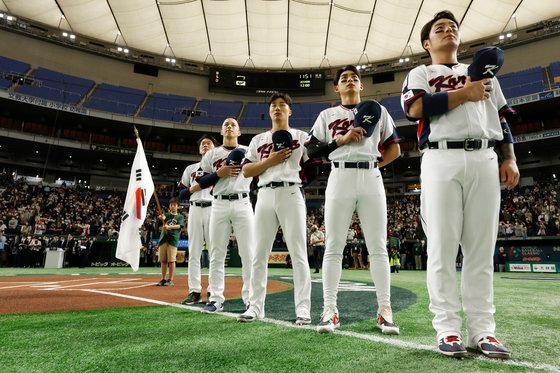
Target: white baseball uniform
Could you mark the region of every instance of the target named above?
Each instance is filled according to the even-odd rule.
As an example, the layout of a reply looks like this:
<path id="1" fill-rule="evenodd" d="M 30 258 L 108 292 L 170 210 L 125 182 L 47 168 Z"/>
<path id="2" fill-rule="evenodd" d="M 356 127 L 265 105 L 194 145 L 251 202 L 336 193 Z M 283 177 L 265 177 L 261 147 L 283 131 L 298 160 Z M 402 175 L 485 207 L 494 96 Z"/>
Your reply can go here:
<path id="1" fill-rule="evenodd" d="M 250 301 L 250 310 L 254 311 L 260 317 L 264 317 L 268 267 L 268 261 L 279 226 L 281 226 L 293 266 L 294 294 L 296 317 L 310 318 L 311 300 L 311 280 L 309 264 L 307 255 L 306 220 L 306 204 L 301 186 L 302 180 L 300 174 L 303 164 L 309 160 L 304 144 L 306 133 L 297 129 L 289 129 L 292 139 L 292 154 L 285 162 L 272 166 L 259 175 L 257 200 L 255 208 L 255 221 L 259 223 L 259 228 L 256 232 L 256 250 L 253 262 L 252 286 L 253 294 Z M 268 157 L 273 150 L 272 130 L 253 136 L 246 157 L 247 162 L 257 162 Z"/>
<path id="2" fill-rule="evenodd" d="M 381 116 L 370 137 L 363 137 L 360 143 L 353 142 L 335 149 L 329 156 L 332 166 L 327 185 L 325 197 L 325 230 L 326 242 L 322 275 L 324 308 L 337 306 L 337 292 L 342 270 L 343 251 L 347 241 L 347 235 L 354 210 L 358 213 L 369 255 L 371 277 L 375 285 L 378 305 L 390 305 L 390 273 L 389 260 L 386 246 L 387 226 L 387 209 L 385 192 L 381 173 L 377 166 L 377 160 L 382 157 L 380 150 L 399 140 L 394 122 L 385 107 L 381 106 Z M 338 106 L 322 110 L 309 133 L 308 144 L 316 142 L 327 143 L 339 136 L 347 133 L 353 126 L 355 105 Z"/>
<path id="3" fill-rule="evenodd" d="M 468 346 L 475 347 L 478 340 L 487 335 L 494 335 L 495 329 L 493 295 L 493 254 L 497 233 L 500 199 L 498 157 L 488 140 L 503 140 L 499 114 L 510 110 L 500 88 L 498 80 L 494 77 L 489 99 L 465 103 L 440 115 L 422 118 L 418 122 L 418 141 L 423 153 L 421 167 L 421 215 L 424 230 L 427 236 L 427 283 L 430 299 L 430 309 L 434 316 L 432 323 L 439 339 L 451 334 L 461 334 L 461 320 L 459 311 L 463 308 L 467 318 Z M 459 63 L 454 65 L 439 65 L 419 66 L 410 71 L 403 85 L 401 103 L 405 111 L 418 98 L 427 93 L 431 94 L 461 88 L 466 82 L 468 65 Z M 464 256 L 461 276 L 462 308 L 458 289 L 455 262 L 459 246 Z M 466 139 L 481 139 L 477 148 L 471 152 L 472 142 L 465 144 L 468 149 L 453 149 L 451 140 L 460 144 Z"/>
<path id="4" fill-rule="evenodd" d="M 189 292 L 202 293 L 201 276 L 201 258 L 204 241 L 208 247 L 210 244 L 209 226 L 210 216 L 210 207 L 212 203 L 211 188 L 208 188 L 192 193 L 189 199 L 189 209 L 187 226 L 188 240 L 188 284 Z M 196 179 L 206 174 L 201 170 L 201 161 L 186 167 L 181 178 L 181 183 L 188 188 L 193 185 L 197 184 Z"/>
<path id="5" fill-rule="evenodd" d="M 211 209 L 210 224 L 210 240 L 209 253 L 210 257 L 209 280 L 209 288 L 211 295 L 209 301 L 214 301 L 223 304 L 225 300 L 224 296 L 225 280 L 225 262 L 229 238 L 233 227 L 233 232 L 237 239 L 239 254 L 242 264 L 242 301 L 247 304 L 251 295 L 251 281 L 252 263 L 255 244 L 254 239 L 253 210 L 249 197 L 250 185 L 253 178 L 245 178 L 241 172 L 237 177 L 228 176 L 219 179 L 211 191 L 214 197 Z M 222 145 L 207 152 L 202 159 L 201 164 L 202 170 L 209 173 L 217 171 L 221 166 L 226 164 L 228 154 L 235 148 L 227 148 Z M 239 145 L 239 148 L 247 149 L 247 146 Z"/>

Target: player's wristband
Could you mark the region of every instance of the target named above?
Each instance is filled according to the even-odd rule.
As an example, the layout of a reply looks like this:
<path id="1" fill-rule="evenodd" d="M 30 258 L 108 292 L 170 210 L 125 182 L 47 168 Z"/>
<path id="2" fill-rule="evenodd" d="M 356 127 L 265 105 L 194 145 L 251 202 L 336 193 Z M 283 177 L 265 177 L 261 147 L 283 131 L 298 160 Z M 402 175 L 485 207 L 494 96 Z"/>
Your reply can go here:
<path id="1" fill-rule="evenodd" d="M 513 137 L 508 123 L 504 121 L 505 122 L 501 122 L 501 126 L 504 138 L 496 143 L 499 145 L 509 143 L 513 143 Z"/>
<path id="2" fill-rule="evenodd" d="M 334 139 L 330 141 L 327 146 L 328 152 L 329 154 L 333 151 L 339 147 L 339 146 L 336 141 L 336 139 Z"/>
<path id="3" fill-rule="evenodd" d="M 191 194 L 189 190 L 189 188 L 184 188 L 179 191 L 179 199 L 180 201 L 184 200 L 188 200 L 190 198 Z"/>
<path id="4" fill-rule="evenodd" d="M 427 118 L 432 116 L 441 115 L 448 111 L 448 96 L 447 92 L 437 92 L 439 93 L 431 94 L 427 93 L 422 96 L 422 101 L 423 117 Z"/>
<path id="5" fill-rule="evenodd" d="M 203 176 L 197 180 L 198 183 L 202 189 L 215 185 L 218 180 L 219 180 L 219 175 L 218 177 L 217 172 L 214 172 Z"/>
<path id="6" fill-rule="evenodd" d="M 311 158 L 316 158 L 327 157 L 333 151 L 339 147 L 339 146 L 334 139 L 327 143 L 321 142 L 314 143 L 307 145 L 308 151 L 308 156 Z"/>

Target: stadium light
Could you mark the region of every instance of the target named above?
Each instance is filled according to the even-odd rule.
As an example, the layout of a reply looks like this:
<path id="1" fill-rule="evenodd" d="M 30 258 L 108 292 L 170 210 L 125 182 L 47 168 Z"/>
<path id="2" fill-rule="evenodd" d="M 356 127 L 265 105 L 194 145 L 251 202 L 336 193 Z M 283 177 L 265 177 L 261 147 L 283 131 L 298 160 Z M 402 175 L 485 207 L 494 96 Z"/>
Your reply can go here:
<path id="1" fill-rule="evenodd" d="M 75 41 L 76 37 L 76 35 L 65 31 L 63 31 L 62 34 L 63 37 L 66 38 L 70 39 L 71 41 Z"/>

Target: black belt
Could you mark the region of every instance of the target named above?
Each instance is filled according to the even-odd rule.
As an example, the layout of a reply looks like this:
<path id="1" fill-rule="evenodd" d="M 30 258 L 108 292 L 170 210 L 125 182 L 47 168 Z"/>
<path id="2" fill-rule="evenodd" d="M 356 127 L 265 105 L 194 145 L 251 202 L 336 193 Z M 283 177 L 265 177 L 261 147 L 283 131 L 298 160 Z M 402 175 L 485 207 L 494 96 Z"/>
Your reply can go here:
<path id="1" fill-rule="evenodd" d="M 364 161 L 362 162 L 341 162 L 333 161 L 332 163 L 335 168 L 344 168 L 365 169 L 370 169 L 377 168 L 377 162 Z"/>
<path id="2" fill-rule="evenodd" d="M 206 207 L 210 207 L 212 204 L 212 202 L 210 201 L 193 201 L 189 202 L 191 206 L 195 206 L 204 208 Z"/>
<path id="3" fill-rule="evenodd" d="M 487 145 L 483 139 L 464 139 L 466 140 L 454 141 L 449 141 L 429 142 L 422 147 L 422 150 L 427 148 L 432 149 L 440 149 L 440 143 L 445 143 L 447 149 L 462 149 L 468 151 L 479 150 L 481 149 L 492 148 L 496 146 L 496 140 L 487 140 Z"/>
<path id="4" fill-rule="evenodd" d="M 271 182 L 267 184 L 266 184 L 260 187 L 268 187 L 272 188 L 283 187 L 287 187 L 296 185 L 299 183 L 291 182 Z"/>
<path id="5" fill-rule="evenodd" d="M 228 194 L 224 195 L 215 195 L 214 197 L 215 199 L 224 200 L 229 200 L 229 201 L 242 199 L 248 197 L 248 193 L 244 192 L 245 193 Z"/>

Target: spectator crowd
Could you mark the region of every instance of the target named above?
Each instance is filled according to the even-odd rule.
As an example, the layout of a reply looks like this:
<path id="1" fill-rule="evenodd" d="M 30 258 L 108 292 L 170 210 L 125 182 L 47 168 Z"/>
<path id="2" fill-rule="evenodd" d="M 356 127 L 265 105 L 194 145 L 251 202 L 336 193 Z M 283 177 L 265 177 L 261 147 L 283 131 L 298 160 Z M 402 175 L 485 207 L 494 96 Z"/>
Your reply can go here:
<path id="1" fill-rule="evenodd" d="M 125 194 L 121 192 L 94 191 L 90 189 L 71 187 L 56 187 L 28 184 L 22 179 L 15 181 L 3 177 L 0 189 L 0 266 L 43 267 L 45 250 L 61 248 L 66 251 L 65 266 L 88 266 L 97 240 L 116 240 L 119 231 L 121 210 L 124 203 Z M 523 239 L 540 236 L 560 236 L 560 204 L 558 198 L 559 182 L 554 179 L 503 191 L 498 238 L 511 239 Z M 398 253 L 399 269 L 425 269 L 425 238 L 419 216 L 420 194 L 401 195 L 387 197 L 388 213 L 388 224 L 387 229 L 388 249 L 393 258 Z M 344 253 L 343 267 L 351 269 L 368 268 L 368 254 L 358 216 L 354 214 L 348 230 L 347 243 Z M 141 251 L 141 265 L 153 265 L 157 263 L 157 250 L 152 243 L 154 238 L 158 238 L 159 224 L 154 207 L 149 213 L 141 232 L 143 247 Z M 323 208 L 309 208 L 307 223 L 308 238 L 313 230 L 321 230 L 324 234 Z M 316 263 L 314 250 L 310 244 L 308 255 L 310 266 L 318 271 L 321 263 Z M 285 247 L 284 237 L 280 228 L 273 247 Z M 185 225 L 180 239 L 188 239 Z M 187 208 L 181 208 L 181 213 L 188 219 Z M 236 240 L 232 234 L 230 245 L 235 248 Z"/>

